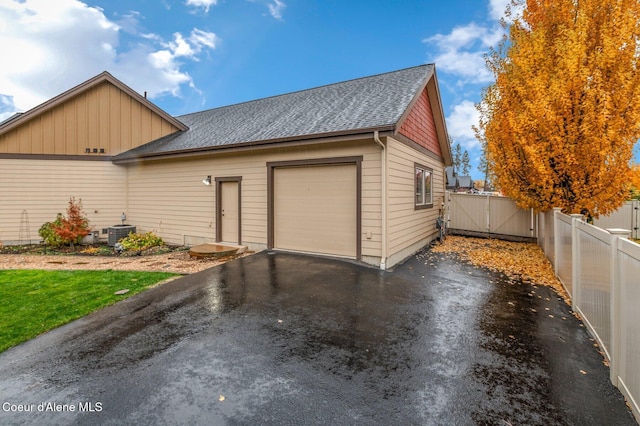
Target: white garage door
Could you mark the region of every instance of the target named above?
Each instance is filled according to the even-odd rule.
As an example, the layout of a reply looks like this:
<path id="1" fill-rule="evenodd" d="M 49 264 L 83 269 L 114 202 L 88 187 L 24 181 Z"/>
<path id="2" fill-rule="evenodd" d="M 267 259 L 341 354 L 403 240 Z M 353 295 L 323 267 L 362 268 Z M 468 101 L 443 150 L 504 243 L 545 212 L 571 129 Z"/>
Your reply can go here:
<path id="1" fill-rule="evenodd" d="M 357 170 L 355 164 L 339 164 L 335 165 L 325 165 L 276 168 L 274 172 L 274 247 L 281 249 L 353 257 L 357 256 Z"/>

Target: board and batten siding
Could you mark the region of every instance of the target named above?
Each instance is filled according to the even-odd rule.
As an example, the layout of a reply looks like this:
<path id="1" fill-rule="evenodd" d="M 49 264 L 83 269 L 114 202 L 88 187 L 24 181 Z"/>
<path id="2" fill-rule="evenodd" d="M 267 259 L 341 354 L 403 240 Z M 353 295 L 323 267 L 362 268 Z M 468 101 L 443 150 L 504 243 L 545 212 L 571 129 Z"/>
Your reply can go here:
<path id="1" fill-rule="evenodd" d="M 89 89 L 52 108 L 41 113 L 23 124 L 0 135 L 0 153 L 23 154 L 66 155 L 85 155 L 88 147 L 91 155 L 115 155 L 161 137 L 179 131 L 175 126 L 114 85 L 105 82 L 97 86 Z"/>
<path id="2" fill-rule="evenodd" d="M 70 197 L 82 200 L 83 208 L 93 229 L 98 231 L 120 223 L 120 216 L 126 209 L 127 170 L 123 167 L 114 165 L 108 161 L 76 161 L 54 160 L 0 159 L 0 244 L 38 243 L 41 239 L 38 233 L 40 226 L 46 222 L 55 220 L 57 213 L 65 214 Z M 108 237 L 101 234 L 102 239 Z"/>
<path id="3" fill-rule="evenodd" d="M 421 146 L 441 157 L 442 154 L 438 139 L 437 130 L 429 96 L 426 87 L 420 94 L 407 117 L 399 129 L 399 133 L 409 138 Z"/>
<path id="4" fill-rule="evenodd" d="M 260 149 L 231 153 L 217 153 L 204 156 L 140 162 L 127 165 L 129 176 L 129 222 L 143 232 L 155 231 L 168 242 L 176 244 L 196 244 L 216 241 L 216 201 L 215 184 L 207 186 L 201 182 L 209 174 L 213 179 L 223 177 L 241 177 L 241 243 L 253 249 L 264 249 L 267 244 L 267 162 L 312 159 L 326 159 L 351 156 L 362 156 L 362 258 L 381 258 L 381 193 L 380 148 L 371 140 L 359 141 Z"/>
<path id="5" fill-rule="evenodd" d="M 402 143 L 392 138 L 387 138 L 387 182 L 388 202 L 387 208 L 388 230 L 388 264 L 393 264 L 407 257 L 436 238 L 437 234 L 435 223 L 439 213 L 440 205 L 444 201 L 445 191 L 444 175 L 442 162 L 430 156 L 417 151 Z M 415 163 L 432 169 L 433 207 L 415 210 Z"/>

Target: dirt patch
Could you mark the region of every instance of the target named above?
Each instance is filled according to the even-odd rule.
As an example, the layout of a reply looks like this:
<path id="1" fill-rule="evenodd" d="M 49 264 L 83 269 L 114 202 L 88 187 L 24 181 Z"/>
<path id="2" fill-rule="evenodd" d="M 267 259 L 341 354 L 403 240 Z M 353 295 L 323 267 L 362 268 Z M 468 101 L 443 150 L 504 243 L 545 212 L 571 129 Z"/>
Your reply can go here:
<path id="1" fill-rule="evenodd" d="M 201 259 L 191 258 L 188 253 L 183 251 L 143 256 L 123 257 L 106 256 L 68 255 L 4 254 L 0 254 L 0 269 L 34 269 L 57 270 L 125 270 L 170 272 L 182 274 L 189 274 L 201 271 L 239 257 L 249 255 L 249 252 L 238 256 L 229 256 L 224 258 L 214 259 L 205 258 Z"/>

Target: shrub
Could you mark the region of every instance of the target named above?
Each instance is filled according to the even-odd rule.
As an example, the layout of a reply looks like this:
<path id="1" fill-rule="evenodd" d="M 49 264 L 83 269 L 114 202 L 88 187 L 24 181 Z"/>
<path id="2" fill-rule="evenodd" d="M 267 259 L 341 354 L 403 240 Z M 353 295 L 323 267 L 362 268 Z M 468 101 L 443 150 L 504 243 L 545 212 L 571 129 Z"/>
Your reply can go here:
<path id="1" fill-rule="evenodd" d="M 150 248 L 164 245 L 164 242 L 161 237 L 159 237 L 152 232 L 143 233 L 130 233 L 127 237 L 123 238 L 119 241 L 120 245 L 128 252 L 135 252 L 139 253 Z"/>
<path id="2" fill-rule="evenodd" d="M 43 224 L 40 228 L 38 232 L 43 239 L 45 244 L 49 245 L 53 247 L 59 247 L 65 244 L 63 241 L 54 230 L 62 225 L 62 214 L 58 212 L 57 218 L 52 222 L 47 222 Z"/>
<path id="3" fill-rule="evenodd" d="M 82 204 L 81 199 L 76 201 L 74 197 L 70 198 L 66 217 L 59 213 L 54 221 L 43 224 L 39 230 L 39 234 L 44 240 L 46 244 L 56 247 L 63 245 L 69 245 L 73 246 L 81 241 L 90 231 L 89 221 L 82 209 Z"/>

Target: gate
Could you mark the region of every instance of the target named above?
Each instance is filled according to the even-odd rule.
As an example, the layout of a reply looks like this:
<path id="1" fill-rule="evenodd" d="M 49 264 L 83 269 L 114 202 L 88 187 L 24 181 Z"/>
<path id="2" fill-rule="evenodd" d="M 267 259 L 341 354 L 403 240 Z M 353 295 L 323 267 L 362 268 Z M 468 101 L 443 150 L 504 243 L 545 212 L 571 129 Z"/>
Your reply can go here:
<path id="1" fill-rule="evenodd" d="M 474 195 L 453 193 L 447 193 L 447 198 L 449 206 L 449 221 L 448 226 L 449 230 L 463 230 L 481 233 L 488 232 L 489 228 L 488 226 L 489 222 L 486 197 Z"/>
<path id="2" fill-rule="evenodd" d="M 594 225 L 602 229 L 617 228 L 626 229 L 631 231 L 631 237 L 635 239 L 640 239 L 640 200 L 631 200 L 633 201 L 628 201 L 618 210 L 607 216 L 602 216 L 599 218 L 594 220 Z"/>
<path id="3" fill-rule="evenodd" d="M 536 238 L 536 221 L 532 211 L 518 208 L 512 199 L 505 197 L 458 193 L 447 193 L 447 199 L 449 207 L 449 232 L 454 234 L 471 235 L 529 240 Z"/>

